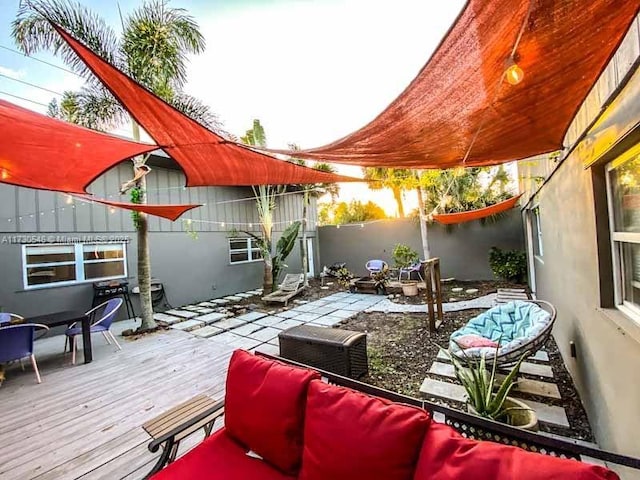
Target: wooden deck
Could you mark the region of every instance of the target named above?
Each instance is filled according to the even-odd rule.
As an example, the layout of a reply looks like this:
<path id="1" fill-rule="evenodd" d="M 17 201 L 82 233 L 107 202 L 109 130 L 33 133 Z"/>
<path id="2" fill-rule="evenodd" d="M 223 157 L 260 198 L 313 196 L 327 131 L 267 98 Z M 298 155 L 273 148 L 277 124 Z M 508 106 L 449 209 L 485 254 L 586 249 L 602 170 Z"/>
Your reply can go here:
<path id="1" fill-rule="evenodd" d="M 36 353 L 43 381 L 39 386 L 29 365 L 24 373 L 18 368 L 8 369 L 6 382 L 0 389 L 0 452 L 0 478 L 4 480 L 58 480 L 75 479 L 90 480 L 141 479 L 150 469 L 159 454 L 151 454 L 146 448 L 150 439 L 140 425 L 201 392 L 220 399 L 223 394 L 227 365 L 232 348 L 217 342 L 196 337 L 188 333 L 172 330 L 131 341 L 120 339 L 123 351 L 115 351 L 115 347 L 106 344 L 101 336 L 93 335 L 94 361 L 90 364 L 70 365 L 70 355 L 62 356 L 64 337 L 54 337 L 36 342 Z"/>

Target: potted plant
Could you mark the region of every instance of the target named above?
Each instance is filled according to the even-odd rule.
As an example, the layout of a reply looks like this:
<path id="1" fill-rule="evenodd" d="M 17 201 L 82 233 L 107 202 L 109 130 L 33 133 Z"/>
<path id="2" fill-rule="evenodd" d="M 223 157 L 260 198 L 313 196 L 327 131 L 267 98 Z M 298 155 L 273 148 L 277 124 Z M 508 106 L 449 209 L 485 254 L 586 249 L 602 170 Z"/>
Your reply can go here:
<path id="1" fill-rule="evenodd" d="M 388 283 L 387 270 L 379 272 L 375 272 L 371 274 L 371 278 L 374 283 L 374 287 L 377 294 L 382 295 L 387 295 L 386 287 Z"/>
<path id="2" fill-rule="evenodd" d="M 454 366 L 456 376 L 467 392 L 467 410 L 471 413 L 527 430 L 538 431 L 538 421 L 535 412 L 523 402 L 508 396 L 511 390 L 517 383 L 516 378 L 525 355 L 521 357 L 505 378 L 499 383 L 496 372 L 498 363 L 494 361 L 490 372 L 487 371 L 484 353 L 480 358 L 468 357 L 466 364 L 462 364 L 458 359 L 445 350 L 440 348 L 447 354 Z"/>
<path id="3" fill-rule="evenodd" d="M 392 256 L 396 267 L 400 269 L 407 268 L 415 264 L 419 261 L 419 256 L 417 252 L 407 245 L 401 244 L 397 244 L 392 252 Z M 413 281 L 409 279 L 405 281 L 401 281 L 403 293 L 406 296 L 414 296 L 418 294 L 417 281 Z"/>
<path id="4" fill-rule="evenodd" d="M 335 276 L 339 285 L 344 288 L 350 288 L 351 281 L 355 276 L 344 266 L 335 271 Z"/>

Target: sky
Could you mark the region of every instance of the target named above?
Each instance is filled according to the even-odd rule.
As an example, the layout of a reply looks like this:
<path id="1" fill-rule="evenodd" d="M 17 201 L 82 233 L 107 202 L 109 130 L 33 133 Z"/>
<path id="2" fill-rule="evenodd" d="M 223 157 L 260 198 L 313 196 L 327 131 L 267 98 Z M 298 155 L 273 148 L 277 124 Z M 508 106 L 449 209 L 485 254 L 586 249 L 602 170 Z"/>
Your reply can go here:
<path id="1" fill-rule="evenodd" d="M 240 136 L 250 127 L 254 118 L 259 118 L 266 131 L 268 147 L 285 148 L 292 142 L 303 148 L 322 146 L 344 136 L 368 123 L 402 92 L 426 62 L 464 5 L 464 0 L 431 1 L 413 0 L 171 0 L 169 5 L 187 9 L 196 19 L 207 42 L 206 52 L 190 58 L 186 91 L 208 104 L 220 117 L 228 131 Z M 65 90 L 79 89 L 84 81 L 75 75 L 0 48 L 0 97 L 43 113 L 49 101 Z M 82 0 L 82 4 L 101 16 L 118 31 L 120 23 L 118 7 L 126 14 L 142 3 L 138 0 Z M 390 192 L 370 192 L 365 184 L 342 186 L 340 200 L 373 199 L 392 215 L 396 212 Z M 0 47 L 15 48 L 11 35 L 11 24 L 18 8 L 19 0 L 0 0 Z M 46 52 L 38 52 L 34 57 L 65 68 L 61 60 Z M 339 172 L 360 177 L 360 168 L 341 166 Z M 406 210 L 416 207 L 414 196 L 408 193 Z M 45 90 L 18 83 L 15 79 L 37 85 Z M 114 133 L 128 134 L 124 127 Z M 7 94 L 30 100 L 20 100 Z"/>

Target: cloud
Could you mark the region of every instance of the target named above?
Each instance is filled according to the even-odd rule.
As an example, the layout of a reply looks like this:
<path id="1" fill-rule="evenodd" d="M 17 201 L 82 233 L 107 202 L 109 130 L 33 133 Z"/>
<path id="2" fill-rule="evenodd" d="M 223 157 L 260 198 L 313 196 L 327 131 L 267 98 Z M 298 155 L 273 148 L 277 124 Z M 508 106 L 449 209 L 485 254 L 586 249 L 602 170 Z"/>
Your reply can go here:
<path id="1" fill-rule="evenodd" d="M 25 77 L 26 73 L 24 70 L 16 70 L 6 67 L 0 66 L 0 74 L 15 79 L 21 79 Z"/>

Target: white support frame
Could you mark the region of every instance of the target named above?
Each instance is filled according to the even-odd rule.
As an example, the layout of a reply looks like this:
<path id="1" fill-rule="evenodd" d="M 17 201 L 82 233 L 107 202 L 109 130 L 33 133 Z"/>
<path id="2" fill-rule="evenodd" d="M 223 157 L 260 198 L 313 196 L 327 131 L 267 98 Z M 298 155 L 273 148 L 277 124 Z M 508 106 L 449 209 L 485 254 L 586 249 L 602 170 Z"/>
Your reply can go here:
<path id="1" fill-rule="evenodd" d="M 128 271 L 127 250 L 125 242 L 116 242 L 112 243 L 79 243 L 55 244 L 55 246 L 74 246 L 74 261 L 56 262 L 48 262 L 40 264 L 27 264 L 27 252 L 28 248 L 39 247 L 49 247 L 54 244 L 28 244 L 22 245 L 22 265 L 23 285 L 25 290 L 31 290 L 49 288 L 82 284 L 114 279 L 125 278 L 128 276 Z M 56 282 L 34 285 L 29 285 L 27 272 L 28 268 L 52 266 L 62 266 L 64 265 L 75 265 L 75 280 Z M 84 272 L 84 265 L 98 263 L 111 263 L 112 262 L 122 262 L 124 266 L 124 274 L 120 275 L 86 279 Z M 92 246 L 101 245 L 120 245 L 124 256 L 120 259 L 114 259 L 84 260 L 84 247 L 88 245 Z"/>

